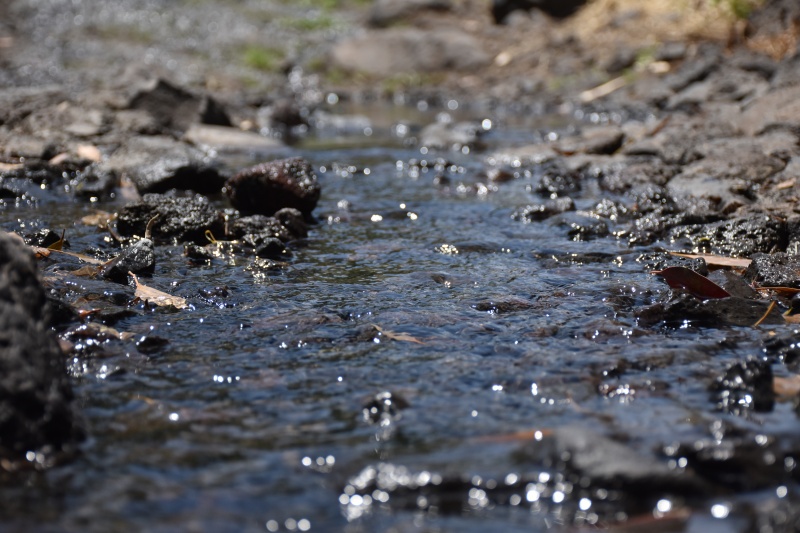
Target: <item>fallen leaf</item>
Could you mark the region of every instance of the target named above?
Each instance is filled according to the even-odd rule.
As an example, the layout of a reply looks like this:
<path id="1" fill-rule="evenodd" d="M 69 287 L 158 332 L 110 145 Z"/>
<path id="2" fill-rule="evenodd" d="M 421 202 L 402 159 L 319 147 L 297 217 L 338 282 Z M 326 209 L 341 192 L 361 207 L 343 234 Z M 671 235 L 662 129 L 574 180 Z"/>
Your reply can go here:
<path id="1" fill-rule="evenodd" d="M 662 277 L 667 283 L 672 288 L 685 290 L 694 296 L 701 299 L 716 299 L 730 297 L 730 294 L 724 289 L 707 278 L 687 268 L 677 266 L 668 268 L 658 271 L 653 271 L 650 273 Z"/>
<path id="2" fill-rule="evenodd" d="M 754 287 L 755 290 L 764 291 L 773 291 L 783 296 L 790 297 L 796 294 L 800 293 L 800 289 L 790 287 L 768 286 L 762 287 Z"/>
<path id="3" fill-rule="evenodd" d="M 102 267 L 101 265 L 86 265 L 76 270 L 69 272 L 72 274 L 81 277 L 94 277 L 99 274 Z"/>
<path id="4" fill-rule="evenodd" d="M 793 324 L 800 324 L 800 313 L 794 314 L 789 314 L 791 310 L 790 310 L 782 314 L 786 323 Z"/>
<path id="5" fill-rule="evenodd" d="M 773 391 L 777 396 L 792 397 L 800 396 L 800 375 L 793 375 L 788 377 L 783 377 L 775 376 L 773 379 Z"/>
<path id="6" fill-rule="evenodd" d="M 161 306 L 174 307 L 178 309 L 184 309 L 189 306 L 184 298 L 173 296 L 153 288 L 144 285 L 140 283 L 136 275 L 131 272 L 128 272 L 135 284 L 135 296 L 141 300 L 157 306 Z"/>
<path id="7" fill-rule="evenodd" d="M 57 251 L 62 251 L 63 246 L 64 242 L 65 230 L 62 230 L 62 233 L 60 239 L 54 243 L 48 246 L 47 249 Z"/>
<path id="8" fill-rule="evenodd" d="M 731 268 L 740 269 L 745 269 L 751 264 L 751 259 L 736 258 L 705 254 L 690 254 L 675 252 L 669 252 L 672 256 L 694 259 L 700 258 L 704 260 L 709 267 Z"/>
<path id="9" fill-rule="evenodd" d="M 85 145 L 78 145 L 76 149 L 76 153 L 80 158 L 94 162 L 98 162 L 102 159 L 102 155 L 100 151 L 96 146 L 92 145 Z"/>
<path id="10" fill-rule="evenodd" d="M 109 223 L 117 218 L 116 213 L 111 213 L 104 211 L 98 210 L 93 213 L 85 216 L 81 218 L 81 223 L 88 226 L 94 226 L 104 230 L 108 228 Z"/>
<path id="11" fill-rule="evenodd" d="M 789 189 L 795 186 L 796 182 L 794 178 L 788 180 L 786 180 L 776 184 L 775 188 L 778 190 L 782 190 Z"/>
<path id="12" fill-rule="evenodd" d="M 104 262 L 95 258 L 82 254 L 67 251 L 44 248 L 36 246 L 29 247 L 33 250 L 36 255 L 37 259 L 49 257 L 52 252 L 68 255 L 94 265 L 102 265 Z"/>
<path id="13" fill-rule="evenodd" d="M 388 330 L 384 330 L 384 329 L 378 326 L 373 324 L 373 327 L 379 332 L 391 340 L 403 341 L 415 343 L 420 344 L 425 344 L 413 336 L 401 333 L 398 334 Z"/>

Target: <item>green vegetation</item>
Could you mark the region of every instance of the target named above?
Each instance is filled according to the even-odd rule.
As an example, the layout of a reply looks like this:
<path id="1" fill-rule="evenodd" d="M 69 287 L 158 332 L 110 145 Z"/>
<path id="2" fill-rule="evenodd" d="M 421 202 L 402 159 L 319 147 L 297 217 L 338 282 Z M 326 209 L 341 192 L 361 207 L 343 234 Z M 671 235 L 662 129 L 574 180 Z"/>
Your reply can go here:
<path id="1" fill-rule="evenodd" d="M 285 58 L 285 52 L 280 49 L 252 44 L 245 47 L 241 52 L 241 58 L 243 63 L 248 67 L 265 72 L 274 72 L 278 70 Z"/>
<path id="2" fill-rule="evenodd" d="M 714 4 L 721 6 L 728 10 L 736 19 L 747 19 L 753 10 L 761 4 L 763 0 L 714 0 Z"/>

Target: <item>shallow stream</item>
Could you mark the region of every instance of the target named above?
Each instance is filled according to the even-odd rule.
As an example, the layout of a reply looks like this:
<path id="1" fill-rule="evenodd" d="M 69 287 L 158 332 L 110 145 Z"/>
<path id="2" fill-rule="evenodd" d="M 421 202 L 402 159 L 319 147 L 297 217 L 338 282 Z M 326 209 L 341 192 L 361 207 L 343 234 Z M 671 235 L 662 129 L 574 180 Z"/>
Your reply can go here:
<path id="1" fill-rule="evenodd" d="M 183 246 L 158 246 L 157 270 L 148 285 L 189 299 L 190 310 L 150 310 L 114 323 L 117 330 L 165 338 L 168 344 L 146 356 L 113 341 L 72 360 L 69 365 L 90 436 L 77 460 L 43 473 L 26 473 L 23 483 L 0 489 L 2 531 L 472 531 L 541 531 L 563 524 L 567 530 L 650 519 L 685 509 L 666 526 L 672 531 L 744 531 L 752 525 L 753 508 L 796 497 L 797 486 L 775 485 L 731 492 L 724 498 L 684 500 L 679 495 L 629 503 L 569 482 L 557 468 L 519 452 L 558 427 L 579 426 L 618 440 L 642 454 L 661 455 L 668 446 L 718 438 L 723 432 L 799 438 L 792 403 L 777 403 L 771 411 L 736 415 L 717 411 L 708 391 L 709 382 L 733 362 L 760 354 L 770 328 L 700 328 L 690 323 L 641 327 L 634 314 L 669 291 L 643 257 L 668 243 L 637 249 L 613 237 L 577 241 L 565 219 L 526 223 L 511 219 L 512 212 L 536 200 L 530 191 L 541 169 L 533 165 L 517 167 L 518 178 L 496 184 L 486 180 L 486 154 L 503 144 L 542 133 L 499 125 L 487 135 L 488 152 L 422 152 L 390 138 L 320 139 L 296 150 L 315 167 L 324 192 L 308 239 L 292 246 L 293 258 L 285 268 L 259 268 L 240 256 L 197 265 L 183 256 Z M 25 232 L 37 227 L 66 228 L 72 251 L 82 252 L 99 244 L 102 233 L 74 222 L 89 208 L 80 202 L 46 201 L 35 207 L 5 207 L 0 214 L 3 229 Z M 370 475 L 370 467 L 422 485 L 445 487 L 418 495 L 411 489 L 360 491 L 356 478 Z M 590 209 L 600 200 L 590 185 L 575 199 L 578 210 Z M 510 487 L 502 496 L 491 495 L 498 483 Z M 431 505 L 434 497 L 458 503 Z M 516 482 L 527 475 L 540 484 Z M 240 157 L 236 165 L 259 162 Z M 112 211 L 123 204 L 98 205 Z"/>

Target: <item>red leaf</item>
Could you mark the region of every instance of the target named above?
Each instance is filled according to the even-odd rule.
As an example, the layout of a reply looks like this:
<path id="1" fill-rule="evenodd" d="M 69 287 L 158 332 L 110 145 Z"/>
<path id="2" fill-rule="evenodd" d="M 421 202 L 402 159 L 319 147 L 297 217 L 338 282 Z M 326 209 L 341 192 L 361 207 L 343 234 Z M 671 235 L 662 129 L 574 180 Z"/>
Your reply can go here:
<path id="1" fill-rule="evenodd" d="M 662 277 L 670 287 L 677 289 L 682 289 L 688 292 L 694 296 L 701 299 L 716 299 L 730 297 L 731 295 L 724 289 L 707 278 L 687 268 L 675 266 L 651 273 Z"/>

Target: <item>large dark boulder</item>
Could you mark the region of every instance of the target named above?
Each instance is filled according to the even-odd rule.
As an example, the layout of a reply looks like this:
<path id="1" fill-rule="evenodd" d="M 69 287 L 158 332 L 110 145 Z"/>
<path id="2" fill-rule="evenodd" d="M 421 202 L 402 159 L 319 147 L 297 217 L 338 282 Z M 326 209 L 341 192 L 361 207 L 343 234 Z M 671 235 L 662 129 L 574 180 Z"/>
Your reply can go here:
<path id="1" fill-rule="evenodd" d="M 73 406 L 73 394 L 66 370 L 64 357 L 55 338 L 48 327 L 49 311 L 45 292 L 39 280 L 33 256 L 21 242 L 4 232 L 0 232 L 0 459 L 5 460 L 4 466 L 27 460 L 38 467 L 46 466 L 63 455 L 71 453 L 82 436 L 82 429 L 77 422 Z"/>
<path id="2" fill-rule="evenodd" d="M 308 219 L 319 200 L 321 191 L 315 174 L 310 164 L 302 158 L 289 158 L 264 163 L 242 170 L 226 182 L 226 191 L 233 206 L 244 214 L 260 214 L 270 216 L 284 208 L 295 208 Z"/>
<path id="3" fill-rule="evenodd" d="M 496 23 L 502 23 L 508 15 L 517 10 L 526 10 L 539 9 L 554 18 L 561 19 L 566 18 L 572 15 L 586 3 L 586 0 L 494 0 L 492 4 L 492 15 Z"/>

